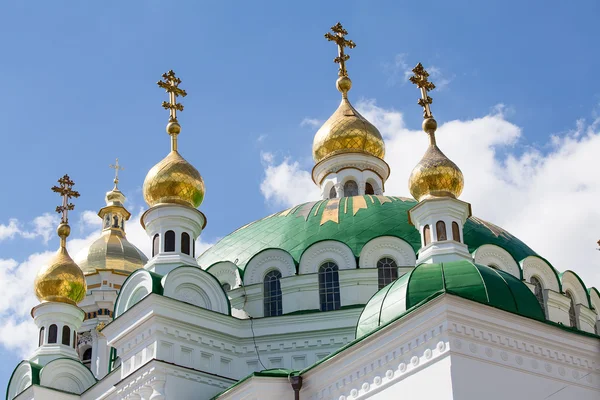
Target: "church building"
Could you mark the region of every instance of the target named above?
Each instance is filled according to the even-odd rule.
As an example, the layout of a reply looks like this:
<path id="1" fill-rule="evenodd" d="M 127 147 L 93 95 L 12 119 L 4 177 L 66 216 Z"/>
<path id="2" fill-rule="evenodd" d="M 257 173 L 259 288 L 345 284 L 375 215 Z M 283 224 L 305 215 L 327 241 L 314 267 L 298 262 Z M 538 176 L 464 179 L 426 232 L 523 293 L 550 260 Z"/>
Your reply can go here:
<path id="1" fill-rule="evenodd" d="M 462 172 L 438 147 L 430 93 L 435 87 L 420 62 L 409 79 L 419 89 L 424 133 L 429 137 L 429 147 L 415 150 L 424 155 L 411 173 L 408 186 L 412 199 L 385 193 L 391 170 L 385 160 L 385 143 L 378 129 L 355 109 L 349 100 L 352 83 L 347 70 L 348 50 L 356 46 L 339 22 L 324 37 L 337 45 L 339 106 L 315 134 L 312 151 L 314 160 L 312 177 L 322 196 L 240 227 L 200 255 L 194 247 L 208 221 L 200 210 L 206 190 L 200 173 L 183 156 L 186 147 L 178 145 L 180 100 L 187 95 L 174 71 L 165 72 L 158 84 L 170 97 L 162 106 L 170 112 L 166 130 L 170 138 L 170 152 L 148 172 L 142 187 L 147 208 L 140 221 L 153 248 L 147 256 L 126 239 L 130 215 L 119 187 L 117 159 L 114 184 L 98 213 L 103 225 L 99 237 L 72 259 L 67 250 L 68 214 L 79 194 L 67 174 L 52 189 L 62 197 L 58 251 L 48 264 L 40 267 L 33 289 L 40 302 L 30 312 L 39 332 L 38 346 L 31 356 L 16 366 L 8 384 L 5 400 L 157 400 L 161 399 L 232 400 L 337 400 L 417 398 L 421 399 L 494 400 L 519 399 L 600 400 L 600 291 L 587 287 L 574 270 L 560 271 L 512 234 L 476 216 L 477 206 L 459 199 L 465 183 Z"/>

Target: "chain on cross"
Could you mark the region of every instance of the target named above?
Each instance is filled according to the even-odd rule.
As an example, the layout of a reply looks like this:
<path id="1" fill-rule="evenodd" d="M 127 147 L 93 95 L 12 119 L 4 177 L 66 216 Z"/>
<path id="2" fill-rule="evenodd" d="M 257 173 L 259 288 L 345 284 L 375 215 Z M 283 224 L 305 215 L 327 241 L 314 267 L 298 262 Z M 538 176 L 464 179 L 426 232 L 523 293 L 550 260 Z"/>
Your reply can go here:
<path id="1" fill-rule="evenodd" d="M 421 97 L 418 101 L 418 103 L 424 110 L 424 118 L 433 118 L 431 111 L 430 105 L 432 104 L 432 98 L 428 94 L 431 90 L 435 89 L 435 85 L 431 82 L 428 81 L 429 73 L 426 71 L 421 63 L 418 63 L 416 67 L 412 71 L 415 75 L 408 79 L 421 90 Z"/>
<path id="2" fill-rule="evenodd" d="M 170 111 L 170 122 L 177 122 L 177 111 L 184 111 L 184 106 L 176 101 L 178 96 L 184 97 L 187 96 L 186 91 L 178 87 L 181 82 L 180 78 L 177 78 L 173 70 L 171 70 L 162 75 L 163 80 L 157 82 L 157 85 L 165 90 L 169 95 L 169 102 L 163 101 L 162 107 Z"/>
<path id="3" fill-rule="evenodd" d="M 119 160 L 117 157 L 116 160 L 115 164 L 110 164 L 109 167 L 115 170 L 115 177 L 113 181 L 115 185 L 115 189 L 119 188 L 118 187 L 119 180 L 118 175 L 119 171 L 123 171 L 125 169 L 119 164 Z"/>
<path id="4" fill-rule="evenodd" d="M 339 22 L 330 29 L 333 33 L 327 32 L 324 36 L 328 41 L 332 41 L 336 43 L 338 47 L 338 57 L 334 58 L 334 62 L 339 64 L 339 70 L 338 74 L 341 78 L 342 76 L 347 77 L 348 75 L 346 67 L 345 62 L 349 60 L 350 56 L 344 53 L 344 48 L 347 47 L 351 49 L 356 47 L 356 44 L 351 40 L 347 40 L 345 37 L 348 33 L 343 27 L 341 23 Z"/>
<path id="5" fill-rule="evenodd" d="M 62 205 L 56 207 L 56 213 L 62 213 L 61 223 L 68 224 L 68 211 L 73 210 L 75 206 L 69 202 L 70 198 L 77 198 L 80 196 L 79 192 L 72 190 L 74 183 L 66 173 L 63 177 L 58 180 L 59 186 L 53 186 L 51 189 L 52 191 L 60 194 L 62 198 Z"/>

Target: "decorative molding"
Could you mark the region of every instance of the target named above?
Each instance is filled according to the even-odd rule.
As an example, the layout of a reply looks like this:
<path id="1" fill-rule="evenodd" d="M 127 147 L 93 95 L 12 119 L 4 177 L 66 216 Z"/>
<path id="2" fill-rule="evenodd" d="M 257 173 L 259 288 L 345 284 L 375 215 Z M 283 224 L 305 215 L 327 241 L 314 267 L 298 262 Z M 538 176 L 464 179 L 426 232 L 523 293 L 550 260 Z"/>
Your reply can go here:
<path id="1" fill-rule="evenodd" d="M 485 244 L 476 249 L 474 256 L 474 262 L 482 265 L 493 266 L 516 277 L 517 279 L 521 280 L 521 270 L 518 264 L 508 252 L 502 248 L 498 246 L 490 244 Z"/>
<path id="2" fill-rule="evenodd" d="M 408 266 L 413 267 L 416 265 L 416 255 L 411 245 L 405 241 L 396 237 L 390 236 L 382 236 L 373 239 L 366 243 L 362 249 L 360 254 L 359 263 L 359 268 L 375 268 L 379 260 L 384 257 L 388 257 L 393 259 L 399 267 L 404 267 Z"/>
<path id="3" fill-rule="evenodd" d="M 241 283 L 241 280 L 238 267 L 233 263 L 229 261 L 224 261 L 211 265 L 206 271 L 215 277 L 220 283 L 222 285 L 226 283 L 230 285 L 231 289 L 234 289 L 239 287 Z"/>
<path id="4" fill-rule="evenodd" d="M 532 277 L 537 277 L 540 281 L 544 289 L 549 289 L 560 293 L 560 284 L 551 266 L 537 256 L 530 256 L 521 261 L 521 265 L 523 272 L 523 279 L 530 283 Z"/>
<path id="5" fill-rule="evenodd" d="M 585 307 L 589 307 L 586 288 L 582 284 L 574 273 L 570 271 L 565 271 L 561 277 L 561 281 L 563 290 L 563 294 L 569 291 L 573 294 L 575 304 L 581 304 L 585 306 Z"/>
<path id="6" fill-rule="evenodd" d="M 305 250 L 300 259 L 299 274 L 306 274 L 317 273 L 320 266 L 326 262 L 334 262 L 340 270 L 345 269 L 356 269 L 356 260 L 350 248 L 343 243 L 337 241 L 327 240 L 321 242 L 315 243 Z"/>
<path id="7" fill-rule="evenodd" d="M 229 305 L 228 300 L 218 280 L 213 276 L 207 272 L 197 267 L 189 266 L 176 268 L 170 272 L 163 278 L 164 296 L 184 301 L 194 305 L 224 314 L 229 314 Z"/>
<path id="8" fill-rule="evenodd" d="M 291 255 L 286 251 L 279 249 L 267 249 L 253 256 L 247 264 L 244 271 L 244 284 L 249 285 L 263 282 L 264 277 L 270 270 L 275 269 L 281 273 L 283 278 L 296 275 L 295 263 Z"/>

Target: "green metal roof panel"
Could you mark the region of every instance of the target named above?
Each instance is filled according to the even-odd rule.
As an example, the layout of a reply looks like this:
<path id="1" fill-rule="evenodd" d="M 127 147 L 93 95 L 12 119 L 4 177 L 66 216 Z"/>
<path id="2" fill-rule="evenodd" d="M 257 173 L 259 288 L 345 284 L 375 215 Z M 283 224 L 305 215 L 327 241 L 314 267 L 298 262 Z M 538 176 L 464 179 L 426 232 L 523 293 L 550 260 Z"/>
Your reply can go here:
<path id="1" fill-rule="evenodd" d="M 413 271 L 412 275 L 407 283 L 406 298 L 405 310 L 419 303 L 436 292 L 443 291 L 445 287 L 444 282 L 444 275 L 442 271 L 442 264 L 422 264 Z"/>
<path id="2" fill-rule="evenodd" d="M 475 264 L 466 260 L 446 263 L 421 264 L 409 273 L 404 275 L 375 294 L 368 303 L 362 313 L 357 324 L 356 337 L 359 338 L 396 319 L 412 308 L 424 304 L 442 293 L 450 293 L 471 300 L 513 313 L 542 321 L 546 319 L 535 296 L 531 291 L 522 281 L 507 273 L 495 270 L 491 267 Z"/>
<path id="3" fill-rule="evenodd" d="M 276 248 L 288 251 L 298 265 L 302 253 L 313 244 L 325 240 L 337 240 L 349 246 L 355 256 L 358 257 L 363 247 L 368 241 L 381 236 L 393 236 L 401 238 L 410 244 L 416 252 L 421 246 L 420 234 L 408 221 L 407 211 L 417 204 L 416 200 L 398 197 L 366 195 L 306 203 L 272 215 L 246 225 L 226 236 L 200 256 L 198 260 L 201 266 L 206 267 L 220 261 L 236 262 L 242 271 L 250 259 L 257 253 L 268 248 Z M 472 216 L 464 225 L 464 239 L 471 252 L 484 244 L 493 244 L 503 247 L 518 261 L 536 253 L 512 235 L 497 226 Z M 323 216 L 324 211 L 331 201 L 339 201 L 337 213 L 337 221 Z"/>

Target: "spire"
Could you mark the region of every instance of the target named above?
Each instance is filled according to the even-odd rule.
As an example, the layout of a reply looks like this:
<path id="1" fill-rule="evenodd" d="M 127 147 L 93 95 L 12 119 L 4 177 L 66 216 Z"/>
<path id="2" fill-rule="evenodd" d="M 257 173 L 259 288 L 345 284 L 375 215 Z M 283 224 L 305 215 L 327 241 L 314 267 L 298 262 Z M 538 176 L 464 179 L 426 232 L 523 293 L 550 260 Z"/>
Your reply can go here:
<path id="1" fill-rule="evenodd" d="M 61 239 L 60 246 L 65 249 L 66 245 L 66 239 L 70 233 L 70 228 L 68 224 L 68 211 L 73 210 L 75 205 L 69 202 L 71 198 L 77 198 L 80 196 L 79 192 L 72 190 L 74 183 L 66 173 L 63 177 L 58 180 L 59 186 L 54 186 L 50 189 L 56 193 L 60 194 L 62 198 L 62 204 L 56 207 L 56 213 L 62 214 L 61 219 L 61 223 L 59 226 L 57 231 Z"/>
<path id="2" fill-rule="evenodd" d="M 118 175 L 119 171 L 123 171 L 125 169 L 119 164 L 119 160 L 120 159 L 116 158 L 115 164 L 110 164 L 109 167 L 115 170 L 115 177 L 113 181 L 115 186 L 113 190 L 118 190 L 118 186 L 119 180 Z"/>
<path id="3" fill-rule="evenodd" d="M 345 53 L 344 49 L 347 47 L 351 49 L 355 48 L 356 44 L 351 40 L 346 39 L 345 37 L 348 33 L 343 27 L 341 23 L 339 22 L 330 29 L 334 33 L 326 32 L 324 36 L 328 41 L 332 41 L 336 43 L 338 48 L 338 56 L 333 61 L 338 64 L 339 64 L 338 79 L 336 83 L 337 88 L 342 94 L 343 98 L 347 98 L 347 93 L 351 88 L 352 83 L 348 75 L 345 62 L 351 59 L 349 55 Z"/>
<path id="4" fill-rule="evenodd" d="M 409 189 L 414 198 L 420 201 L 427 198 L 436 197 L 447 197 L 456 198 L 461 194 L 464 184 L 463 174 L 457 166 L 443 154 L 436 144 L 435 134 L 437 127 L 437 123 L 432 114 L 431 109 L 432 99 L 429 95 L 430 90 L 435 89 L 435 85 L 428 80 L 429 74 L 424 68 L 420 62 L 412 71 L 414 75 L 409 80 L 420 89 L 421 97 L 417 102 L 423 109 L 424 120 L 422 124 L 423 130 L 428 134 L 430 143 L 429 147 L 421 160 L 413 170 L 409 180 Z"/>
<path id="5" fill-rule="evenodd" d="M 181 128 L 177 119 L 177 111 L 183 111 L 184 107 L 181 103 L 177 103 L 177 97 L 183 97 L 187 96 L 187 92 L 177 86 L 181 83 L 181 79 L 177 78 L 173 70 L 170 70 L 162 75 L 163 80 L 157 82 L 157 85 L 165 90 L 169 95 L 169 102 L 163 101 L 162 107 L 169 110 L 170 115 L 169 122 L 166 129 L 168 134 L 171 136 L 171 151 L 177 151 L 177 136 L 180 132 Z"/>

